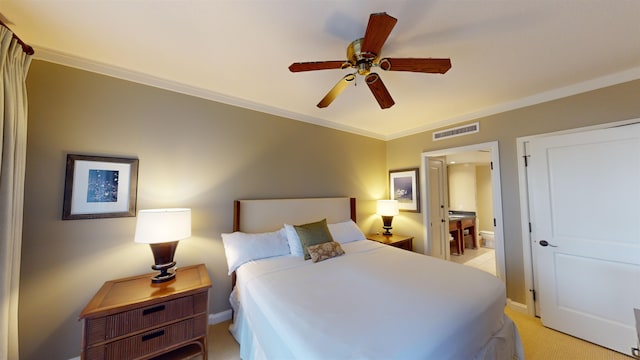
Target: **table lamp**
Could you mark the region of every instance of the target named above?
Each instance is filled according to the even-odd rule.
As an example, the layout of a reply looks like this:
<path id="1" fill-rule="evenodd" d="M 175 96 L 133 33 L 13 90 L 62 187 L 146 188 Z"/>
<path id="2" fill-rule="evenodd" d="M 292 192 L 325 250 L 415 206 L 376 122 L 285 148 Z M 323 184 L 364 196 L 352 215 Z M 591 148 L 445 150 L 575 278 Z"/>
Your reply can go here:
<path id="1" fill-rule="evenodd" d="M 394 216 L 399 214 L 399 205 L 397 200 L 377 200 L 377 214 L 382 216 L 384 232 L 383 235 L 393 235 L 390 231 L 392 228 L 391 224 Z"/>
<path id="2" fill-rule="evenodd" d="M 167 209 L 158 209 L 140 210 L 138 214 L 134 241 L 138 243 L 145 243 L 149 244 L 153 253 L 155 264 L 150 267 L 154 270 L 158 270 L 161 272 L 152 278 L 152 283 L 161 283 L 175 278 L 175 272 L 169 271 L 177 264 L 173 259 L 179 240 L 185 239 L 191 236 L 191 209 L 185 208 L 169 208 Z"/>

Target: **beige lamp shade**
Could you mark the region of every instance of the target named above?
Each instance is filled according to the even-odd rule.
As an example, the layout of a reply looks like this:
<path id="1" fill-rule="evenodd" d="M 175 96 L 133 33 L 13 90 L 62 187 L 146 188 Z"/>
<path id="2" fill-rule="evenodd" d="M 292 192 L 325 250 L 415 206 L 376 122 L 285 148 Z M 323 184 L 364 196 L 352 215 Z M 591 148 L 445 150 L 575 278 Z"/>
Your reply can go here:
<path id="1" fill-rule="evenodd" d="M 394 216 L 399 214 L 399 205 L 397 200 L 378 200 L 377 203 L 377 214 L 383 216 Z"/>
<path id="2" fill-rule="evenodd" d="M 191 209 L 187 208 L 169 208 L 167 209 L 158 209 L 140 210 L 138 214 L 134 241 L 138 243 L 145 243 L 150 244 L 177 241 L 191 237 Z"/>

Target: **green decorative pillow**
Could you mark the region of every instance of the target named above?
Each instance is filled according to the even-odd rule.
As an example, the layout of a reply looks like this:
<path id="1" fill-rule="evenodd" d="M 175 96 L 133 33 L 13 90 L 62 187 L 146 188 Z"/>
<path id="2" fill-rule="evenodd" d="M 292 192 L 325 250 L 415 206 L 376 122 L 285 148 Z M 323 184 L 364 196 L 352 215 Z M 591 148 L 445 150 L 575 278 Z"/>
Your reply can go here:
<path id="1" fill-rule="evenodd" d="M 344 251 L 338 242 L 333 241 L 316 245 L 312 245 L 307 248 L 311 258 L 314 263 L 342 255 L 345 253 Z"/>
<path id="2" fill-rule="evenodd" d="M 307 260 L 311 258 L 308 251 L 308 247 L 311 246 L 334 241 L 334 240 L 329 230 L 325 219 L 317 222 L 300 225 L 295 225 L 294 228 L 299 237 L 305 260 Z"/>

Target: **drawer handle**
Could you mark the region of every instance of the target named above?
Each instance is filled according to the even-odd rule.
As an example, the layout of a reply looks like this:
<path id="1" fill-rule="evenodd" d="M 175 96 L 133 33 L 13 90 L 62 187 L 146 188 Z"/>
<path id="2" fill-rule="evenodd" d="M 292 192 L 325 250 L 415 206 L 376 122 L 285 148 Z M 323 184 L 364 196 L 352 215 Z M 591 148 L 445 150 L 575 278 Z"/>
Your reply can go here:
<path id="1" fill-rule="evenodd" d="M 157 337 L 163 336 L 165 333 L 165 331 L 164 330 L 161 330 L 148 334 L 142 336 L 142 342 L 147 341 Z"/>
<path id="2" fill-rule="evenodd" d="M 160 305 L 158 306 L 157 306 L 143 310 L 143 316 L 157 312 L 165 310 L 165 305 Z"/>

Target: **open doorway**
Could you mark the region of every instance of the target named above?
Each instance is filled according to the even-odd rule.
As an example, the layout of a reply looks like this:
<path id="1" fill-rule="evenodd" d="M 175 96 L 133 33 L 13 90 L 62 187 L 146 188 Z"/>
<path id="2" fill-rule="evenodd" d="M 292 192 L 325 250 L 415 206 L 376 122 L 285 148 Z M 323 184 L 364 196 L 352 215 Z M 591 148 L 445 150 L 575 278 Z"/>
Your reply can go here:
<path id="1" fill-rule="evenodd" d="M 498 142 L 493 142 L 447 149 L 423 153 L 423 203 L 425 211 L 425 254 L 473 266 L 494 274 L 504 281 L 505 268 L 502 223 L 502 210 L 500 184 Z"/>
<path id="2" fill-rule="evenodd" d="M 489 149 L 473 151 L 457 153 L 446 156 L 449 210 L 447 215 L 449 220 L 450 261 L 474 267 L 496 276 L 495 248 L 491 180 L 491 157 Z"/>

